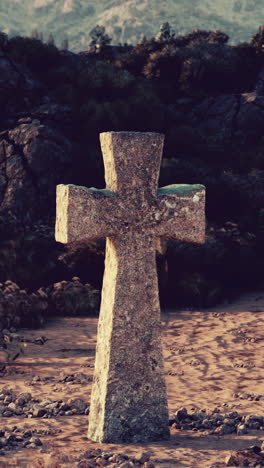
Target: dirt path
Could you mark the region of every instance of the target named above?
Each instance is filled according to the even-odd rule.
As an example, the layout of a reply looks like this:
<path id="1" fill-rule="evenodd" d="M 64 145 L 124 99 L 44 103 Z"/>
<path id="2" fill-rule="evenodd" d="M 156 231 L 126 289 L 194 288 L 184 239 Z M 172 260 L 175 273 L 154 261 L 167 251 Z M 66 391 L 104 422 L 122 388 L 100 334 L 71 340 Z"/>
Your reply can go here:
<path id="1" fill-rule="evenodd" d="M 217 407 L 243 414 L 255 414 L 264 416 L 264 398 L 256 402 L 234 396 L 239 393 L 264 395 L 264 294 L 252 294 L 243 297 L 235 303 L 204 311 L 166 311 L 162 315 L 166 377 L 169 402 L 169 409 L 171 414 L 181 407 L 212 410 Z M 100 445 L 87 440 L 87 416 L 75 416 L 62 416 L 55 419 L 27 419 L 19 417 L 0 418 L 0 427 L 7 426 L 49 428 L 62 430 L 56 436 L 42 436 L 43 446 L 37 450 L 24 449 L 18 453 L 11 452 L 0 458 L 0 467 L 20 466 L 29 468 L 38 458 L 48 460 L 48 454 L 53 450 L 58 449 L 60 453 L 76 455 L 93 447 L 99 447 L 109 452 L 121 452 L 131 456 L 143 450 L 151 452 L 157 467 L 185 467 L 206 468 L 217 462 L 222 463 L 230 450 L 237 450 L 264 440 L 264 431 L 254 430 L 243 436 L 232 435 L 218 436 L 189 431 L 180 431 L 172 427 L 170 442 L 154 443 L 146 446 L 132 445 Z M 50 321 L 41 329 L 31 331 L 23 330 L 23 335 L 32 341 L 43 335 L 47 340 L 43 345 L 29 343 L 25 354 L 17 360 L 11 374 L 0 376 L 0 390 L 6 384 L 19 392 L 28 391 L 36 398 L 47 398 L 54 400 L 78 397 L 89 402 L 95 351 L 97 318 L 59 318 Z M 59 382 L 62 371 L 66 374 L 85 374 L 87 383 Z"/>

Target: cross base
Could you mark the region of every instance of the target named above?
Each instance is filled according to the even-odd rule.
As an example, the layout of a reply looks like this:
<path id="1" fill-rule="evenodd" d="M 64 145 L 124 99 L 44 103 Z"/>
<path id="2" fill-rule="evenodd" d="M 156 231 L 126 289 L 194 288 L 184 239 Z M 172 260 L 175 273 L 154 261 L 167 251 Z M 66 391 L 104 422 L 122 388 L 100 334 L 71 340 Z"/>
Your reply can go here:
<path id="1" fill-rule="evenodd" d="M 90 410 L 88 437 L 94 441 L 111 443 L 130 442 L 145 442 L 169 439 L 170 435 L 169 428 L 167 400 L 162 356 L 160 314 L 155 252 L 155 238 L 151 236 L 143 236 L 132 233 L 124 238 L 107 239 L 105 272 L 103 286 L 102 299 L 98 331 L 95 371 Z"/>

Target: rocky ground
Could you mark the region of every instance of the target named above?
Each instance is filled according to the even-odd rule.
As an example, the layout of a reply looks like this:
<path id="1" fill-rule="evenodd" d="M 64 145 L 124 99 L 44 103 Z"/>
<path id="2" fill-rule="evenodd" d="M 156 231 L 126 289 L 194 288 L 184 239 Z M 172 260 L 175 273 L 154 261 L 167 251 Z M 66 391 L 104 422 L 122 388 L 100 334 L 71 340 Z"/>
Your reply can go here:
<path id="1" fill-rule="evenodd" d="M 226 466 L 264 466 L 264 452 L 261 446 L 264 439 L 264 384 L 263 380 L 264 294 L 254 294 L 243 297 L 235 303 L 204 311 L 190 310 L 167 311 L 162 314 L 165 366 L 169 403 L 171 434 L 171 441 L 141 445 L 98 444 L 87 440 L 87 420 L 95 351 L 97 319 L 80 317 L 51 319 L 42 329 L 21 332 L 27 345 L 24 354 L 12 363 L 4 365 L 5 356 L 1 354 L 0 391 L 0 467 L 68 467 L 91 468 L 104 466 L 128 468 L 133 467 L 179 467 L 218 468 Z"/>

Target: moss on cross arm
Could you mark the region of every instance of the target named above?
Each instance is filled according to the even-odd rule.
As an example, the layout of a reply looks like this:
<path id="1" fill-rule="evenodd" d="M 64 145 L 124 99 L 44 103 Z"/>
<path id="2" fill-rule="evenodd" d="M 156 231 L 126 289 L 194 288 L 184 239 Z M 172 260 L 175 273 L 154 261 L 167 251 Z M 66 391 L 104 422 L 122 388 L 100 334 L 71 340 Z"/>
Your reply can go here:
<path id="1" fill-rule="evenodd" d="M 160 195 L 164 195 L 177 194 L 180 196 L 184 196 L 189 197 L 187 196 L 192 196 L 193 193 L 199 191 L 203 191 L 205 190 L 205 186 L 200 184 L 192 184 L 194 185 L 186 184 L 173 184 L 158 189 L 158 194 Z"/>

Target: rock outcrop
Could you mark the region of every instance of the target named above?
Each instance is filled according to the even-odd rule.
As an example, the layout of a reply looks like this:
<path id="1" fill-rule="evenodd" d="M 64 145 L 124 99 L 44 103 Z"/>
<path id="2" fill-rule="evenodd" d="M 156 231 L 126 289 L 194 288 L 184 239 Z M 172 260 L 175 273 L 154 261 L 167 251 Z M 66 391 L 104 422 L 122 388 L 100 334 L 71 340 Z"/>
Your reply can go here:
<path id="1" fill-rule="evenodd" d="M 16 125 L 12 129 L 1 132 L 0 137 L 0 210 L 10 211 L 23 222 L 28 222 L 42 215 L 54 215 L 56 185 L 63 180 L 72 160 L 72 145 L 65 135 L 58 129 L 50 124 L 44 123 L 31 117 L 25 117 L 18 120 Z"/>
<path id="2" fill-rule="evenodd" d="M 255 92 L 238 95 L 222 95 L 206 97 L 196 102 L 191 98 L 181 98 L 176 101 L 174 106 L 177 111 L 175 125 L 169 132 L 169 138 L 168 145 L 174 144 L 177 153 L 183 153 L 200 156 L 201 155 L 216 155 L 220 158 L 225 158 L 227 153 L 227 148 L 230 155 L 230 150 L 236 154 L 241 151 L 252 150 L 263 142 L 264 120 L 264 95 L 259 95 Z"/>

